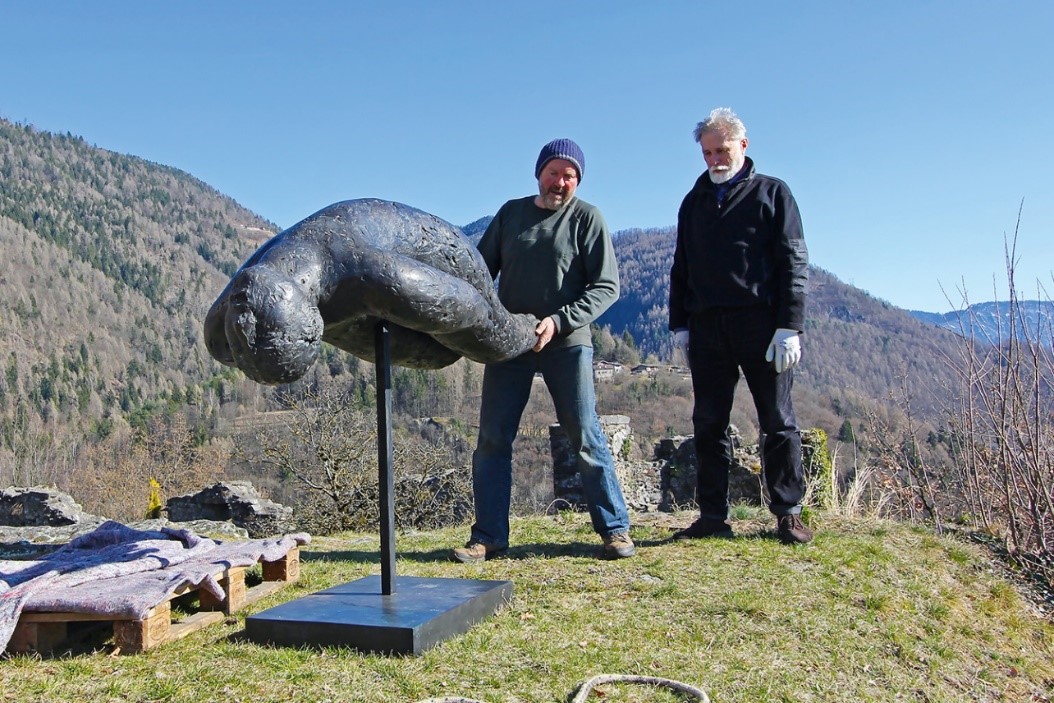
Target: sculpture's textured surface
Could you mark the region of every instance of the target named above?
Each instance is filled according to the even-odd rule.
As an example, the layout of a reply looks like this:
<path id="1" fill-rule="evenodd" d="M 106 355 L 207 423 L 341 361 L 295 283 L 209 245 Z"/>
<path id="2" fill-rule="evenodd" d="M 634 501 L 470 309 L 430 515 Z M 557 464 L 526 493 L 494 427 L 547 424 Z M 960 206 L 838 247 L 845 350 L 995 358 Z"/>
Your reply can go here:
<path id="1" fill-rule="evenodd" d="M 490 275 L 479 253 L 458 229 L 436 217 L 399 203 L 372 199 L 338 202 L 299 222 L 262 245 L 240 268 L 209 310 L 204 325 L 205 341 L 211 355 L 224 364 L 236 366 L 257 382 L 275 384 L 295 381 L 315 362 L 323 340 L 366 360 L 374 360 L 374 331 L 379 320 L 389 322 L 392 364 L 410 367 L 441 368 L 463 356 L 485 363 L 514 358 L 534 346 L 536 318 L 508 312 L 499 301 Z"/>

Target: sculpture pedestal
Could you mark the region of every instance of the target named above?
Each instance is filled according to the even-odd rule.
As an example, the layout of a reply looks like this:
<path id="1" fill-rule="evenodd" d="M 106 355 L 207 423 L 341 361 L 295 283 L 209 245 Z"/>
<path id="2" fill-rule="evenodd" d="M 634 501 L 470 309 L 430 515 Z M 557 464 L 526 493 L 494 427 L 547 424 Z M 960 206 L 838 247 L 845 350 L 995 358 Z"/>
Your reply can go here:
<path id="1" fill-rule="evenodd" d="M 463 633 L 511 600 L 513 589 L 512 582 L 398 576 L 394 594 L 383 595 L 381 579 L 377 576 L 369 576 L 346 584 L 336 586 L 247 617 L 245 633 L 252 640 L 288 646 L 348 646 L 361 651 L 390 654 L 420 654 L 449 638 Z"/>
<path id="2" fill-rule="evenodd" d="M 391 382 L 388 328 L 384 322 L 377 324 L 375 338 L 377 381 L 378 457 L 380 500 L 381 575 L 364 578 L 288 602 L 247 618 L 245 633 L 249 639 L 283 645 L 348 646 L 362 651 L 416 655 L 457 634 L 461 634 L 511 600 L 513 589 L 512 582 L 410 577 L 395 577 L 394 490 L 391 414 Z"/>

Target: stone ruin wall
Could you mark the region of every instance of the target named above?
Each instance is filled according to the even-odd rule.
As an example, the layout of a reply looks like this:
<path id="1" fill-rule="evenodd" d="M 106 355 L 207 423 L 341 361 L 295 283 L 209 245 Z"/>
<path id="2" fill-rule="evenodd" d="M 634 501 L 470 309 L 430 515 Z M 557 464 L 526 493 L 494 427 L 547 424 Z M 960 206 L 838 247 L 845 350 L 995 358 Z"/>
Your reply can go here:
<path id="1" fill-rule="evenodd" d="M 693 436 L 679 436 L 664 438 L 655 443 L 652 455 L 645 460 L 633 459 L 633 435 L 629 417 L 622 415 L 600 415 L 601 428 L 607 437 L 615 462 L 616 472 L 628 506 L 637 512 L 672 511 L 696 507 L 696 462 Z M 566 435 L 558 423 L 549 426 L 550 446 L 552 456 L 555 505 L 580 509 L 585 507 L 576 461 Z M 762 504 L 763 494 L 757 445 L 743 446 L 738 428 L 732 426 L 731 431 L 733 446 L 733 465 L 730 475 L 729 498 L 731 503 Z"/>

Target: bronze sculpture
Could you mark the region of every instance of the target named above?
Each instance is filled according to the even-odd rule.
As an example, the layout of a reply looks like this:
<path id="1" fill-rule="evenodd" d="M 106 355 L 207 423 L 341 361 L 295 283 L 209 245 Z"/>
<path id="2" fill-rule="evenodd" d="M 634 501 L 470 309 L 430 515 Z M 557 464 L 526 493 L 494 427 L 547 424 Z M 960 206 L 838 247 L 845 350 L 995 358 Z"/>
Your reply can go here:
<path id="1" fill-rule="evenodd" d="M 489 271 L 475 247 L 456 227 L 430 214 L 399 203 L 375 199 L 338 201 L 269 239 L 242 265 L 209 310 L 204 323 L 205 341 L 210 354 L 220 362 L 237 367 L 257 382 L 271 384 L 289 383 L 301 377 L 317 359 L 323 340 L 368 361 L 375 360 L 374 331 L 380 321 L 389 323 L 392 364 L 420 368 L 442 368 L 463 356 L 482 363 L 506 360 L 529 351 L 535 342 L 535 316 L 509 313 L 499 301 Z"/>

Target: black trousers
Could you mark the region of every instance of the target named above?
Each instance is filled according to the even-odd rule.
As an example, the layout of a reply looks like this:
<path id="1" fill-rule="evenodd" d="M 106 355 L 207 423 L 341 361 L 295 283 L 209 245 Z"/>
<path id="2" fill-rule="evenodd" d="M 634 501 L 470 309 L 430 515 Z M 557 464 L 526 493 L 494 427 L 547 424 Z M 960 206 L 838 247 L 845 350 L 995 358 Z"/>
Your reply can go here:
<path id="1" fill-rule="evenodd" d="M 697 498 L 702 518 L 725 520 L 728 513 L 728 473 L 733 459 L 729 425 L 735 390 L 742 370 L 754 402 L 763 439 L 761 450 L 763 471 L 770 498 L 770 511 L 777 515 L 798 513 L 804 492 L 801 455 L 801 440 L 792 405 L 793 368 L 777 374 L 773 364 L 765 360 L 766 351 L 775 331 L 774 313 L 768 307 L 710 309 L 693 315 L 690 322 L 688 358 L 693 380 L 694 402 L 693 420 L 698 468 Z"/>

